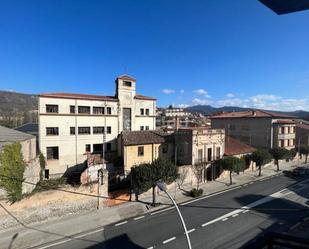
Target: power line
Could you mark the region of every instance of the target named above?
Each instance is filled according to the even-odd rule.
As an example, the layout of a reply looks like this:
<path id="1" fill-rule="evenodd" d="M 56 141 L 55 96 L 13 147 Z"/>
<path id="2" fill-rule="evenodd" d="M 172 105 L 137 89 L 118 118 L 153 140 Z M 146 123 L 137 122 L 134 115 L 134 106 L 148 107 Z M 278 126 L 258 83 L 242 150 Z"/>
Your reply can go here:
<path id="1" fill-rule="evenodd" d="M 216 206 L 194 205 L 190 205 L 178 203 L 182 208 L 187 207 L 201 208 L 210 209 L 234 210 L 238 210 L 241 209 L 245 210 L 266 211 L 309 211 L 309 207 L 301 208 L 259 208 L 253 207 L 255 208 L 239 207 L 228 207 Z M 36 184 L 26 181 L 25 180 L 7 176 L 0 174 L 0 177 L 2 177 L 10 179 L 16 181 L 24 182 L 24 183 L 32 185 L 39 186 L 43 188 L 46 188 L 46 190 L 55 190 L 67 193 L 81 195 L 91 197 L 106 199 L 124 201 L 128 202 L 128 199 L 114 198 L 107 196 L 96 195 L 73 191 L 62 189 L 58 187 L 53 187 Z M 160 203 L 162 202 L 158 203 L 158 204 L 171 207 L 174 206 L 170 203 Z M 140 201 L 136 201 L 132 200 L 130 202 L 142 203 Z"/>

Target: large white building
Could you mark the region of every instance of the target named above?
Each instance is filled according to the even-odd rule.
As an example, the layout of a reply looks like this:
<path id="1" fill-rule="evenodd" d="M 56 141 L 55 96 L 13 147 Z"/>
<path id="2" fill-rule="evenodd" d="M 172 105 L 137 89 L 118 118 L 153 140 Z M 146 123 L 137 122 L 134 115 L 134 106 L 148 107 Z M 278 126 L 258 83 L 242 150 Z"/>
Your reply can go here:
<path id="1" fill-rule="evenodd" d="M 39 99 L 39 144 L 40 150 L 46 158 L 47 162 L 46 168 L 50 175 L 61 175 L 70 167 L 79 165 L 85 161 L 88 153 L 102 153 L 104 147 L 105 158 L 117 157 L 117 136 L 124 130 L 154 130 L 156 125 L 155 121 L 156 109 L 156 99 L 136 94 L 136 80 L 128 75 L 121 75 L 116 80 L 116 92 L 115 96 L 102 96 L 81 94 L 59 93 L 40 94 Z"/>

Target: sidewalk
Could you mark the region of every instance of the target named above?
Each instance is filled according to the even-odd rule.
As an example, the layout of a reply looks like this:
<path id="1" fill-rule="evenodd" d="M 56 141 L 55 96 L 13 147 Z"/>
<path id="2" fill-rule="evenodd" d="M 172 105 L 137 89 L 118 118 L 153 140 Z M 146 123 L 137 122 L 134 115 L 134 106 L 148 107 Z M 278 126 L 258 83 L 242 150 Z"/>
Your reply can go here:
<path id="1" fill-rule="evenodd" d="M 0 232 L 0 249 L 5 248 L 9 248 L 10 243 L 14 240 L 14 246 L 11 248 L 28 248 L 34 246 L 41 245 L 48 242 L 64 239 L 71 239 L 79 235 L 78 234 L 92 231 L 103 228 L 104 226 L 137 216 L 156 211 L 165 207 L 166 206 L 161 206 L 153 208 L 146 204 L 152 202 L 152 196 L 148 195 L 140 199 L 140 202 L 128 202 L 120 205 L 109 207 L 104 207 L 99 210 L 92 210 L 89 212 L 81 214 L 68 215 L 59 219 L 53 219 L 37 224 L 23 226 L 22 224 L 19 227 L 5 230 Z M 262 169 L 262 176 L 257 178 L 258 172 L 256 171 L 246 171 L 248 172 L 233 175 L 234 184 L 229 186 L 229 177 L 223 181 L 214 181 L 202 184 L 200 186 L 204 191 L 204 195 L 207 195 L 233 188 L 243 184 L 273 176 L 279 173 L 283 170 L 288 170 L 293 168 L 297 162 L 294 162 L 280 167 L 281 171 L 279 172 L 276 171 L 276 166 L 270 165 Z M 169 191 L 174 198 L 179 203 L 192 200 L 192 198 L 183 194 L 183 191 L 179 190 L 173 192 Z M 164 193 L 160 193 L 157 197 L 157 202 L 168 204 L 171 204 L 170 200 L 166 197 Z M 196 186 L 186 185 L 181 187 L 188 191 Z M 12 238 L 17 233 L 17 239 Z"/>

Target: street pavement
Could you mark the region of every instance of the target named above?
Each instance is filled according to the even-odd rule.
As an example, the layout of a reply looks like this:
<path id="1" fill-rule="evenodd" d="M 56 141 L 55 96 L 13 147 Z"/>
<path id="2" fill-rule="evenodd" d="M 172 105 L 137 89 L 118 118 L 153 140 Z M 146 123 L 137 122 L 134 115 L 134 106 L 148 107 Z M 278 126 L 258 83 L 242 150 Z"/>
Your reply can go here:
<path id="1" fill-rule="evenodd" d="M 244 184 L 223 192 L 187 202 L 179 206 L 186 223 L 193 248 L 240 248 L 246 245 L 263 233 L 269 231 L 284 232 L 300 220 L 309 215 L 308 209 L 309 189 L 309 179 L 280 175 L 276 176 L 247 184 Z M 170 208 L 120 221 L 79 235 L 72 238 L 62 239 L 35 247 L 43 249 L 50 248 L 57 249 L 78 248 L 132 249 L 146 248 L 187 248 L 185 236 L 178 216 L 174 208 Z"/>

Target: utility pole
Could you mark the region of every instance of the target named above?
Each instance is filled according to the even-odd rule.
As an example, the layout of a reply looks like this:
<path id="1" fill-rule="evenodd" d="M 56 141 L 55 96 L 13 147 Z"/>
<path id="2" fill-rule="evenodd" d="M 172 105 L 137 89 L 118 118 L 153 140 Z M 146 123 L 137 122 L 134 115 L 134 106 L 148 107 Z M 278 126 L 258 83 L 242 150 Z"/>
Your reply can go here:
<path id="1" fill-rule="evenodd" d="M 98 170 L 97 175 L 97 180 L 98 178 L 97 183 L 97 209 L 99 209 L 100 199 L 100 170 Z"/>

